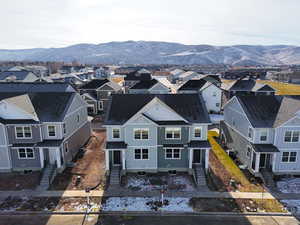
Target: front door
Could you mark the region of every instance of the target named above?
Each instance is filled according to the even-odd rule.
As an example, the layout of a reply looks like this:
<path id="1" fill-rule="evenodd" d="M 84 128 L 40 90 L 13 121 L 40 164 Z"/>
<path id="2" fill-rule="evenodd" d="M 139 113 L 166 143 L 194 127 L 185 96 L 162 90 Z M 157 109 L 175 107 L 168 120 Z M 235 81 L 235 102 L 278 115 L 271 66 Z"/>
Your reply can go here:
<path id="1" fill-rule="evenodd" d="M 43 150 L 44 158 L 44 166 L 46 166 L 50 163 L 49 150 L 48 148 L 44 148 Z"/>
<path id="2" fill-rule="evenodd" d="M 260 156 L 260 160 L 259 167 L 262 168 L 267 168 L 267 169 L 271 168 L 271 154 L 263 153 L 261 153 Z"/>
<path id="3" fill-rule="evenodd" d="M 199 149 L 194 149 L 193 152 L 193 163 L 196 164 L 201 164 L 201 150 Z"/>
<path id="4" fill-rule="evenodd" d="M 118 151 L 113 151 L 113 165 L 120 165 L 121 163 L 121 151 L 117 150 Z"/>

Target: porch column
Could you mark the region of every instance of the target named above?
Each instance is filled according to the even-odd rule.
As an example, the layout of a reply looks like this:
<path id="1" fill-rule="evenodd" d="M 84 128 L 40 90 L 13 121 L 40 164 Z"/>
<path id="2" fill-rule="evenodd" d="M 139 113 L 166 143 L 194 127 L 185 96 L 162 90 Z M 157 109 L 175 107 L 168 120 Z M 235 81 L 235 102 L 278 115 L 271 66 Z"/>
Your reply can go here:
<path id="1" fill-rule="evenodd" d="M 57 168 L 60 168 L 61 166 L 60 152 L 60 150 L 58 147 L 56 150 L 56 156 Z"/>
<path id="2" fill-rule="evenodd" d="M 189 154 L 189 168 L 192 169 L 193 155 L 193 149 L 190 149 Z"/>
<path id="3" fill-rule="evenodd" d="M 122 153 L 122 170 L 125 170 L 126 166 L 125 167 L 126 159 L 125 151 L 123 148 Z"/>
<path id="4" fill-rule="evenodd" d="M 275 166 L 276 162 L 276 158 L 277 154 L 278 154 L 280 153 L 275 153 L 273 154 L 272 155 L 272 172 L 275 172 L 276 170 Z"/>
<path id="5" fill-rule="evenodd" d="M 109 160 L 110 162 L 109 155 L 109 150 L 105 150 L 105 160 L 106 170 L 109 171 L 110 170 L 109 165 Z"/>
<path id="6" fill-rule="evenodd" d="M 39 152 L 40 158 L 41 168 L 44 168 L 44 159 L 43 148 L 39 148 Z"/>
<path id="7" fill-rule="evenodd" d="M 209 162 L 209 153 L 210 149 L 205 149 L 205 169 L 208 170 Z"/>
<path id="8" fill-rule="evenodd" d="M 255 172 L 259 172 L 260 156 L 260 153 L 256 153 L 256 161 L 255 168 Z"/>

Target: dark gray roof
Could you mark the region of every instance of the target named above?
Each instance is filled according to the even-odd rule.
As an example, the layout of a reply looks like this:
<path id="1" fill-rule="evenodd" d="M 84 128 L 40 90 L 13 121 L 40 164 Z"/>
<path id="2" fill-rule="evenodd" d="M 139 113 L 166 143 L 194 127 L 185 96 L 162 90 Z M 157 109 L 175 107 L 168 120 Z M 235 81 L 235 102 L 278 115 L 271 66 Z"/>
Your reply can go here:
<path id="1" fill-rule="evenodd" d="M 237 96 L 238 99 L 242 107 L 253 127 L 260 128 L 277 127 L 281 125 L 285 122 L 294 117 L 296 112 L 300 111 L 300 96 L 241 96 Z"/>
<path id="2" fill-rule="evenodd" d="M 9 77 L 14 76 L 15 76 L 17 80 L 24 80 L 28 75 L 29 74 L 34 74 L 30 71 L 23 70 L 19 71 L 4 71 L 0 73 L 0 80 L 4 80 Z"/>
<path id="3" fill-rule="evenodd" d="M 141 81 L 132 86 L 130 89 L 149 89 L 153 87 L 154 85 L 158 83 L 159 82 L 155 79 L 151 79 L 153 80 L 147 80 Z"/>
<path id="4" fill-rule="evenodd" d="M 133 71 L 135 72 L 132 72 L 126 75 L 127 76 L 123 79 L 126 81 L 138 81 L 147 80 L 151 80 L 151 74 L 147 73 L 138 73 L 137 71 Z"/>
<path id="5" fill-rule="evenodd" d="M 185 146 L 182 144 L 163 144 L 163 147 L 180 147 L 178 148 L 183 147 Z"/>
<path id="6" fill-rule="evenodd" d="M 13 92 L 17 93 L 17 92 L 21 93 L 44 92 L 76 92 L 74 88 L 68 83 L 59 82 L 55 83 L 46 83 L 48 82 L 38 83 L 34 82 L 34 83 L 29 82 L 23 83 L 25 82 L 0 82 L 0 92 Z"/>
<path id="7" fill-rule="evenodd" d="M 203 79 L 196 79 L 198 80 L 194 79 L 196 80 L 189 80 L 185 83 L 178 89 L 179 91 L 190 90 L 195 90 L 197 91 L 205 85 L 207 81 Z"/>
<path id="8" fill-rule="evenodd" d="M 106 142 L 106 146 L 105 149 L 125 149 L 127 148 L 127 144 L 124 142 Z"/>
<path id="9" fill-rule="evenodd" d="M 205 106 L 201 97 L 197 94 L 138 94 L 116 94 L 112 95 L 112 99 L 110 103 L 105 121 L 105 125 L 112 125 L 123 124 L 133 116 L 141 109 L 152 100 L 156 97 L 166 104 L 186 120 L 190 123 L 211 123 L 207 110 Z"/>
<path id="10" fill-rule="evenodd" d="M 11 146 L 13 147 L 57 147 L 61 146 L 61 145 L 63 141 L 64 140 L 45 140 L 45 141 L 37 143 L 16 143 Z"/>
<path id="11" fill-rule="evenodd" d="M 254 151 L 257 152 L 261 153 L 262 152 L 270 153 L 275 152 L 279 152 L 278 148 L 275 146 L 271 144 L 251 144 L 253 148 Z"/>
<path id="12" fill-rule="evenodd" d="M 200 141 L 192 140 L 194 141 L 190 141 L 188 144 L 188 147 L 193 148 L 211 148 L 211 146 L 209 142 L 207 141 Z"/>
<path id="13" fill-rule="evenodd" d="M 97 89 L 106 83 L 110 81 L 106 79 L 94 79 L 89 82 L 79 87 L 79 89 Z"/>
<path id="14" fill-rule="evenodd" d="M 241 79 L 233 82 L 228 86 L 227 90 L 234 91 L 253 91 L 251 92 L 264 91 L 275 92 L 276 90 L 269 86 L 269 85 L 261 83 L 259 83 L 255 80 L 251 79 Z"/>

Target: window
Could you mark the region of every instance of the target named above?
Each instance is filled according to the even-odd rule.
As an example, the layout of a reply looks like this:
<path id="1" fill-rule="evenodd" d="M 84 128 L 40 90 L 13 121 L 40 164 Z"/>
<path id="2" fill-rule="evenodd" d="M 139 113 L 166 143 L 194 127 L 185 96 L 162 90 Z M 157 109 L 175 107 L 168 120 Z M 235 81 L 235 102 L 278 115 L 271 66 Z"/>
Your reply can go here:
<path id="1" fill-rule="evenodd" d="M 63 127 L 63 133 L 66 134 L 66 124 L 64 122 Z"/>
<path id="2" fill-rule="evenodd" d="M 166 128 L 165 134 L 165 138 L 168 139 L 180 139 L 181 137 L 181 128 Z"/>
<path id="3" fill-rule="evenodd" d="M 135 129 L 134 132 L 134 139 L 141 140 L 141 139 L 145 140 L 149 138 L 149 130 L 147 129 Z"/>
<path id="4" fill-rule="evenodd" d="M 81 122 L 80 121 L 80 115 L 78 113 L 77 118 L 77 123 Z"/>
<path id="5" fill-rule="evenodd" d="M 220 105 L 220 103 L 216 103 L 216 107 L 219 107 Z"/>
<path id="6" fill-rule="evenodd" d="M 214 98 L 217 94 L 216 92 L 213 92 L 213 93 Z"/>
<path id="7" fill-rule="evenodd" d="M 110 96 L 111 95 L 111 91 L 108 91 L 107 94 L 107 96 Z"/>
<path id="8" fill-rule="evenodd" d="M 148 150 L 149 149 L 135 149 L 135 159 L 142 160 L 140 159 L 144 160 L 149 159 Z"/>
<path id="9" fill-rule="evenodd" d="M 98 104 L 98 108 L 99 110 L 103 110 L 103 101 L 99 101 Z"/>
<path id="10" fill-rule="evenodd" d="M 299 136 L 300 132 L 298 131 L 286 131 L 285 134 L 284 141 L 287 142 L 299 142 Z"/>
<path id="11" fill-rule="evenodd" d="M 32 148 L 19 148 L 18 151 L 19 159 L 34 159 L 34 152 Z"/>
<path id="12" fill-rule="evenodd" d="M 251 138 L 252 138 L 253 134 L 253 132 L 252 128 L 249 127 L 248 132 L 248 137 Z"/>
<path id="13" fill-rule="evenodd" d="M 56 127 L 51 125 L 52 126 L 48 126 L 48 136 L 51 137 L 55 137 L 56 135 Z"/>
<path id="14" fill-rule="evenodd" d="M 15 128 L 16 134 L 16 138 L 20 139 L 23 138 L 31 138 L 32 136 L 32 134 L 31 127 L 27 126 L 25 127 L 17 127 Z"/>
<path id="15" fill-rule="evenodd" d="M 64 149 L 67 154 L 68 151 L 68 142 L 65 142 L 64 145 Z"/>
<path id="16" fill-rule="evenodd" d="M 284 152 L 282 153 L 282 157 L 281 161 L 284 162 L 296 162 L 297 154 L 297 152 Z"/>
<path id="17" fill-rule="evenodd" d="M 267 130 L 261 130 L 260 133 L 260 141 L 267 141 L 267 137 L 268 133 Z"/>
<path id="18" fill-rule="evenodd" d="M 201 130 L 202 132 L 201 127 L 197 127 L 195 128 L 194 129 L 194 137 L 197 138 L 201 138 Z"/>
<path id="19" fill-rule="evenodd" d="M 113 128 L 112 130 L 113 138 L 117 139 L 120 138 L 120 129 L 116 128 Z"/>
<path id="20" fill-rule="evenodd" d="M 168 148 L 166 149 L 165 150 L 165 159 L 180 159 L 181 157 L 181 150 L 176 148 L 172 149 L 173 148 Z"/>
<path id="21" fill-rule="evenodd" d="M 252 150 L 250 146 L 249 147 L 248 145 L 246 154 L 247 158 L 251 158 L 251 154 Z"/>

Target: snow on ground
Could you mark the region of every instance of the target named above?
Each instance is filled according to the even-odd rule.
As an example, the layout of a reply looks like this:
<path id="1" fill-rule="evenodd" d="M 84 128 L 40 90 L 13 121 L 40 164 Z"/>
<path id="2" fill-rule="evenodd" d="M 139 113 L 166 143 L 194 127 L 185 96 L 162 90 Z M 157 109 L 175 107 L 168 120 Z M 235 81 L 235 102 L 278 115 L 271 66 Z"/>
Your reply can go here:
<path id="1" fill-rule="evenodd" d="M 224 120 L 224 115 L 218 114 L 209 114 L 210 118 L 213 123 L 221 123 L 219 122 Z"/>
<path id="2" fill-rule="evenodd" d="M 277 182 L 277 186 L 279 191 L 283 193 L 299 193 L 300 195 L 300 178 L 286 178 L 279 181 Z"/>
<path id="3" fill-rule="evenodd" d="M 147 176 L 129 175 L 127 180 L 127 184 L 126 186 L 127 188 L 136 189 L 142 191 L 147 191 L 160 190 L 165 187 L 170 190 L 183 191 L 195 191 L 195 188 L 193 184 L 191 179 L 186 175 L 178 175 L 174 176 L 164 175 L 158 175 L 151 177 L 152 176 Z"/>
<path id="4" fill-rule="evenodd" d="M 159 201 L 159 198 L 150 197 L 146 198 L 138 197 L 137 198 L 131 197 L 111 197 L 106 200 L 105 204 L 102 205 L 102 210 L 105 211 L 153 211 L 153 209 L 151 209 L 151 205 L 150 203 L 155 201 Z M 193 210 L 191 206 L 189 206 L 189 198 L 181 198 L 177 197 L 179 198 L 165 198 L 167 199 L 164 199 L 168 201 L 168 205 L 165 205 L 160 208 L 157 209 L 160 211 L 167 211 L 178 212 L 176 211 L 185 212 L 193 212 Z"/>
<path id="5" fill-rule="evenodd" d="M 280 202 L 284 204 L 282 205 L 285 205 L 288 211 L 292 212 L 290 213 L 300 214 L 300 200 L 281 200 Z"/>

